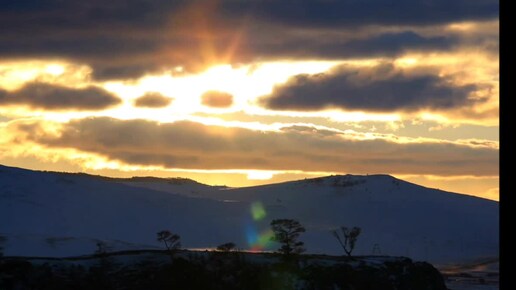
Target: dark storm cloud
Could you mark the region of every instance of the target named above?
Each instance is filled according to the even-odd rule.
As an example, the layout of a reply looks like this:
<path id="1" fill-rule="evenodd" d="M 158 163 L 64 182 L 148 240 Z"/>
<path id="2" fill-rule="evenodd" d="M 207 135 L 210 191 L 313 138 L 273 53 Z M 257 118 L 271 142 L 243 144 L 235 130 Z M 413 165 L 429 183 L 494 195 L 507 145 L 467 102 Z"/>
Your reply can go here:
<path id="1" fill-rule="evenodd" d="M 217 91 L 207 91 L 201 96 L 202 104 L 206 106 L 217 108 L 225 108 L 230 107 L 233 103 L 233 97 L 231 94 L 223 92 Z"/>
<path id="2" fill-rule="evenodd" d="M 469 94 L 476 89 L 475 85 L 456 86 L 435 75 L 427 73 L 417 73 L 413 74 L 396 70 L 389 63 L 371 68 L 365 68 L 356 69 L 345 66 L 340 66 L 326 73 L 311 75 L 298 75 L 291 78 L 284 84 L 276 86 L 271 94 L 262 98 L 261 103 L 268 108 L 279 110 L 319 110 L 327 108 L 340 108 L 350 110 L 358 110 L 384 112 L 397 111 L 416 111 L 422 109 L 436 110 L 458 108 L 472 105 L 475 101 L 469 98 Z"/>
<path id="3" fill-rule="evenodd" d="M 498 175 L 498 150 L 490 148 L 468 146 L 446 142 L 399 143 L 387 139 L 359 140 L 351 133 L 344 133 L 301 126 L 286 127 L 279 132 L 255 131 L 247 129 L 204 125 L 199 123 L 184 121 L 172 123 L 160 123 L 142 120 L 120 120 L 104 117 L 75 120 L 65 124 L 59 135 L 45 133 L 44 127 L 17 126 L 18 135 L 47 146 L 61 148 L 72 148 L 101 155 L 113 160 L 117 160 L 136 165 L 161 165 L 170 168 L 201 169 L 249 169 L 327 171 L 364 173 L 371 172 L 418 174 L 461 175 Z"/>
<path id="4" fill-rule="evenodd" d="M 71 26 L 76 25 L 83 25 L 87 17 L 93 21 L 89 25 L 101 25 L 107 23 L 121 23 L 136 22 L 142 25 L 153 25 L 162 21 L 173 11 L 192 3 L 198 7 L 202 5 L 214 5 L 223 16 L 232 17 L 241 14 L 265 21 L 298 26 L 308 26 L 313 27 L 322 26 L 333 27 L 343 25 L 420 25 L 453 22 L 471 20 L 483 20 L 497 17 L 499 13 L 499 1 L 493 0 L 434 0 L 424 1 L 402 0 L 393 1 L 375 0 L 306 0 L 302 1 L 294 0 L 273 1 L 265 0 L 249 0 L 245 1 L 235 0 L 177 0 L 173 1 L 165 0 L 144 1 L 140 0 L 113 0 L 108 2 L 99 0 L 82 1 L 42 0 L 8 0 L 3 3 L 0 11 L 12 13 L 54 13 L 67 11 L 76 13 L 69 15 L 60 15 L 68 21 L 63 22 L 58 19 L 46 23 L 57 25 L 61 23 Z"/>
<path id="5" fill-rule="evenodd" d="M 282 32 L 280 37 L 281 41 L 278 41 L 278 36 L 273 33 L 268 34 L 264 31 L 260 38 L 254 38 L 249 40 L 249 45 L 255 56 L 267 59 L 272 58 L 297 59 L 307 58 L 310 59 L 333 59 L 375 57 L 393 57 L 409 51 L 417 51 L 448 50 L 458 45 L 459 41 L 458 37 L 452 36 L 426 37 L 411 31 L 393 32 L 385 33 L 354 39 L 348 36 L 330 35 L 325 35 L 309 34 L 305 35 L 297 33 L 291 33 L 287 31 Z"/>
<path id="6" fill-rule="evenodd" d="M 495 0 L 433 0 L 425 1 L 403 0 L 390 1 L 380 0 L 327 0 L 305 1 L 290 0 L 278 1 L 256 0 L 258 1 L 246 1 L 248 5 L 240 5 L 240 1 L 229 1 L 231 11 L 240 12 L 244 11 L 265 22 L 279 23 L 286 25 L 307 27 L 342 27 L 368 25 L 424 25 L 472 20 L 483 20 L 497 17 L 499 13 L 499 2 Z"/>
<path id="7" fill-rule="evenodd" d="M 172 99 L 168 97 L 164 96 L 159 93 L 155 92 L 150 92 L 136 99 L 134 105 L 137 107 L 159 108 L 165 107 L 169 105 L 172 101 Z"/>
<path id="8" fill-rule="evenodd" d="M 49 110 L 97 110 L 104 109 L 118 104 L 122 101 L 102 88 L 91 86 L 85 88 L 77 89 L 42 83 L 30 83 L 17 90 L 13 91 L 8 91 L 0 89 L 0 106 L 11 105 L 26 105 L 35 108 L 39 108 Z"/>
<path id="9" fill-rule="evenodd" d="M 368 35 L 366 39 L 329 36 L 335 30 L 359 33 L 361 28 L 373 25 L 399 27 L 419 27 L 425 25 L 435 25 L 458 21 L 496 19 L 498 14 L 498 1 L 483 0 L 429 1 L 265 1 L 261 0 L 247 1 L 175 1 L 157 0 L 153 1 L 127 0 L 99 1 L 24 0 L 8 1 L 0 6 L 0 58 L 63 58 L 93 66 L 94 78 L 101 79 L 136 77 L 149 72 L 157 72 L 180 65 L 191 71 L 199 70 L 215 62 L 248 62 L 257 60 L 283 58 L 323 58 L 394 55 L 407 50 L 448 49 L 460 40 L 446 35 L 429 37 L 418 34 L 408 28 L 403 32 Z"/>
<path id="10" fill-rule="evenodd" d="M 62 58 L 87 64 L 93 67 L 94 78 L 102 79 L 137 77 L 148 72 L 154 72 L 180 65 L 196 67 L 205 59 L 200 59 L 199 50 L 203 35 L 198 31 L 192 31 L 195 27 L 192 23 L 198 20 L 187 18 L 192 14 L 184 10 L 192 3 L 188 1 L 169 1 L 161 0 L 151 1 L 129 0 L 99 1 L 100 0 L 80 1 L 41 0 L 43 1 L 16 1 L 0 5 L 0 58 Z M 221 33 L 216 40 L 221 46 L 223 42 L 228 43 L 227 34 Z M 213 22 L 211 29 L 217 30 L 219 26 Z"/>

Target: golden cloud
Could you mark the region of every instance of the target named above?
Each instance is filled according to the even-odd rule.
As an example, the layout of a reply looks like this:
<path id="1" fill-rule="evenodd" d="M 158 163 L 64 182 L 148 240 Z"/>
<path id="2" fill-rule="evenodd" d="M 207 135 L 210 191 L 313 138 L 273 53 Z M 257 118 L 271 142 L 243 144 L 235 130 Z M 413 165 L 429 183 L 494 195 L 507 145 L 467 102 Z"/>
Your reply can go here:
<path id="1" fill-rule="evenodd" d="M 325 130 L 307 126 L 286 126 L 277 131 L 258 131 L 247 129 L 205 125 L 188 121 L 181 121 L 173 123 L 160 123 L 142 120 L 120 120 L 102 117 L 76 120 L 57 125 L 55 130 L 49 131 L 45 124 L 32 123 L 28 124 L 14 123 L 10 130 L 15 130 L 19 140 L 23 139 L 51 148 L 66 148 L 96 154 L 107 159 L 133 165 L 150 166 L 161 166 L 168 168 L 220 170 L 243 169 L 315 171 L 330 172 L 377 173 L 492 176 L 498 174 L 498 151 L 489 144 L 458 142 L 433 141 L 422 139 L 397 138 L 396 136 L 354 133 L 349 131 Z"/>

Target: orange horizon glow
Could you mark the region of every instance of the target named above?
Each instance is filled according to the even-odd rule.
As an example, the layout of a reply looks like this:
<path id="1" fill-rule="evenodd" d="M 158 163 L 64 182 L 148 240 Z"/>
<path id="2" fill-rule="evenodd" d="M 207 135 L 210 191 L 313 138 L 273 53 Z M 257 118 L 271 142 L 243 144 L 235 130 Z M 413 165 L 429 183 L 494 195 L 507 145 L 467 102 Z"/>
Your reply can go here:
<path id="1" fill-rule="evenodd" d="M 284 130 L 295 128 L 308 128 L 326 138 L 333 133 L 350 142 L 377 140 L 397 145 L 414 144 L 458 146 L 473 150 L 500 150 L 497 130 L 499 123 L 499 66 L 497 57 L 488 52 L 465 46 L 458 47 L 446 52 L 406 52 L 395 58 L 377 58 L 318 60 L 267 59 L 257 62 L 237 64 L 233 63 L 243 51 L 246 38 L 244 25 L 238 31 L 224 30 L 226 24 L 217 19 L 205 18 L 206 13 L 217 8 L 217 0 L 208 5 L 202 5 L 202 11 L 195 4 L 184 8 L 184 16 L 191 24 L 196 36 L 196 49 L 201 52 L 203 68 L 198 71 L 188 71 L 182 66 L 174 66 L 159 73 L 147 74 L 136 79 L 103 81 L 92 79 L 93 68 L 86 64 L 58 58 L 41 59 L 5 59 L 0 62 L 0 102 L 3 94 L 19 91 L 28 84 L 36 82 L 71 88 L 97 87 L 121 99 L 120 105 L 97 110 L 45 109 L 29 104 L 0 104 L 0 164 L 36 169 L 49 169 L 75 172 L 79 171 L 116 177 L 135 175 L 153 175 L 163 177 L 186 176 L 208 184 L 228 184 L 232 186 L 247 186 L 337 174 L 347 174 L 349 170 L 282 170 L 258 167 L 222 169 L 211 168 L 132 164 L 122 162 L 106 155 L 83 151 L 73 147 L 53 148 L 26 139 L 12 127 L 37 125 L 32 132 L 47 137 L 60 136 L 62 128 L 69 123 L 81 119 L 106 117 L 118 120 L 146 120 L 159 126 L 182 121 L 187 121 L 205 125 L 207 134 L 230 137 L 238 128 L 252 132 L 285 134 Z M 310 75 L 329 74 L 336 66 L 346 66 L 360 69 L 373 67 L 386 63 L 390 64 L 401 73 L 416 74 L 429 70 L 456 87 L 475 83 L 479 87 L 470 97 L 485 100 L 469 108 L 453 108 L 444 110 L 426 109 L 411 111 L 372 112 L 331 107 L 315 110 L 271 110 L 260 105 L 259 99 L 272 93 L 276 87 L 286 83 L 294 76 L 304 74 Z M 391 172 L 384 172 L 421 185 L 492 199 L 499 200 L 498 177 L 490 173 L 475 175 L 448 173 L 410 174 L 394 166 Z M 465 36 L 481 31 L 498 28 L 498 21 L 492 22 L 459 22 L 442 26 L 445 31 Z M 150 92 L 159 94 L 171 99 L 170 103 L 158 108 L 136 107 L 135 100 Z M 209 91 L 217 91 L 231 95 L 231 103 L 226 106 L 212 106 L 202 103 L 202 95 Z M 217 33 L 225 33 L 230 41 L 223 51 L 212 41 Z M 173 57 L 173 51 L 159 51 L 165 57 Z M 420 30 L 431 35 L 436 27 Z M 310 131 L 299 131 L 301 137 Z"/>

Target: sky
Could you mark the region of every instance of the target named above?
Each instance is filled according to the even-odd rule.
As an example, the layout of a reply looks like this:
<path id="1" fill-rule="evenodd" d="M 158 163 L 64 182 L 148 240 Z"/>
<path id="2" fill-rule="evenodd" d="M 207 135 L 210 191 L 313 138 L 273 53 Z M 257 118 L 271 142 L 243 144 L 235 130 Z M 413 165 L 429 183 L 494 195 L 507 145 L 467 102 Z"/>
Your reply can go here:
<path id="1" fill-rule="evenodd" d="M 40 170 L 80 172 L 118 177 L 138 176 L 187 177 L 210 185 L 247 186 L 337 174 L 387 174 L 425 186 L 498 200 L 499 196 L 499 2 L 490 0 L 396 0 L 309 0 L 305 1 L 241 0 L 114 0 L 110 1 L 6 0 L 0 7 L 0 164 Z"/>

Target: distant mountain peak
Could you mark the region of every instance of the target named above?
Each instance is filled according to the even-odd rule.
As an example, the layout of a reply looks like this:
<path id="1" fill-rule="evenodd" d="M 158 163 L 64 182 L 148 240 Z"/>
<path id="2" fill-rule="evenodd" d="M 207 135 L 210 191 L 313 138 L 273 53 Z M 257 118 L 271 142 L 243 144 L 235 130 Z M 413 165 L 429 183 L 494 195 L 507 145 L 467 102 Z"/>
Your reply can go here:
<path id="1" fill-rule="evenodd" d="M 192 179 L 179 177 L 164 178 L 149 176 L 134 176 L 130 178 L 124 178 L 120 179 L 123 181 L 134 182 L 156 182 L 167 183 L 173 185 L 197 184 L 202 184 Z"/>
<path id="2" fill-rule="evenodd" d="M 393 182 L 397 182 L 402 181 L 392 176 L 385 174 L 363 175 L 357 175 L 348 174 L 344 175 L 334 175 L 312 178 L 301 180 L 302 183 L 341 187 L 346 187 L 353 186 L 366 183 L 369 181 L 382 179 L 389 180 Z"/>

